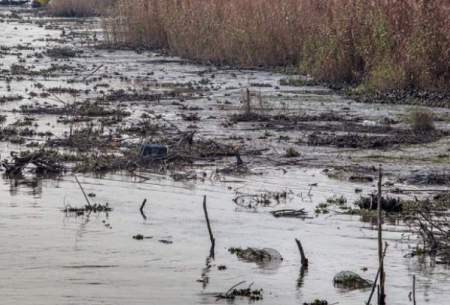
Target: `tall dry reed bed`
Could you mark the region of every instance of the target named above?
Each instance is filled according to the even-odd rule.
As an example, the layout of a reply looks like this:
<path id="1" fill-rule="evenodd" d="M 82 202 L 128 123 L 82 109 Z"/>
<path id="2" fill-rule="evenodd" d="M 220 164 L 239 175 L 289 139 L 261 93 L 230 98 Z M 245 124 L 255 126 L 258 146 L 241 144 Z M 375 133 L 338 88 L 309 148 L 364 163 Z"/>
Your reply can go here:
<path id="1" fill-rule="evenodd" d="M 310 74 L 318 80 L 364 84 L 365 88 L 386 89 L 412 87 L 430 89 L 448 89 L 450 81 L 450 2 L 446 0 L 118 0 L 114 13 L 105 25 L 108 39 L 113 46 L 165 49 L 174 54 L 205 62 L 236 65 L 244 67 L 269 66 L 297 66 L 301 72 Z"/>

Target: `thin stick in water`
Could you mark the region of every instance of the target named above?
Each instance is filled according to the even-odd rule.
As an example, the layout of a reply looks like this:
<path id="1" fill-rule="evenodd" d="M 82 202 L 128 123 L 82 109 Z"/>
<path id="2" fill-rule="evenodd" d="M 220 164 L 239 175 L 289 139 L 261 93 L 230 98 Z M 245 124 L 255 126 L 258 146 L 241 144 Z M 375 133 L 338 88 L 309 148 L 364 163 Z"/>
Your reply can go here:
<path id="1" fill-rule="evenodd" d="M 91 204 L 88 197 L 85 192 L 76 175 L 74 175 L 75 179 L 81 190 L 87 203 L 90 208 L 91 206 Z"/>
<path id="2" fill-rule="evenodd" d="M 376 288 L 380 272 L 380 268 L 378 268 L 376 276 L 374 281 L 373 284 L 371 292 L 369 296 L 369 298 L 366 304 L 369 305 L 371 301 Z M 388 247 L 388 245 L 386 242 L 385 245 L 383 255 L 383 261 Z"/>
<path id="3" fill-rule="evenodd" d="M 211 245 L 211 250 L 210 252 L 212 258 L 214 256 L 215 240 L 212 231 L 208 214 L 206 203 L 206 196 L 205 194 L 203 201 L 203 206 L 204 214 L 206 219 L 208 231 L 210 237 Z"/>
<path id="4" fill-rule="evenodd" d="M 308 260 L 305 255 L 301 242 L 297 239 L 295 239 L 296 242 L 300 253 L 301 259 L 301 265 L 306 269 L 308 266 L 309 261 Z"/>
<path id="5" fill-rule="evenodd" d="M 147 200 L 148 199 L 144 199 L 144 200 L 141 205 L 140 208 L 140 212 L 142 216 L 144 219 L 145 221 L 147 218 L 143 210 L 146 204 Z"/>

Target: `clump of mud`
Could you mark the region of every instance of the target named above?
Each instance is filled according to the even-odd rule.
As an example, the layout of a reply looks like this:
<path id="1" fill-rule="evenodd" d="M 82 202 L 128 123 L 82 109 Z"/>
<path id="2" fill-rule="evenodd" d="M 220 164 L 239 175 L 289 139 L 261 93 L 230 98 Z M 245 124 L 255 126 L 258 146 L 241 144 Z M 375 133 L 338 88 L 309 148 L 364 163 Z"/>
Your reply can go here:
<path id="1" fill-rule="evenodd" d="M 333 278 L 333 282 L 336 287 L 347 289 L 358 289 L 369 288 L 373 285 L 372 284 L 371 282 L 367 280 L 362 278 L 362 277 L 355 273 L 350 271 L 341 271 Z"/>
<path id="2" fill-rule="evenodd" d="M 406 144 L 410 145 L 415 144 L 421 144 L 433 142 L 438 140 L 447 133 L 435 131 L 424 134 L 411 131 L 404 131 L 386 135 L 363 135 L 355 133 L 341 134 L 335 134 L 324 132 L 314 132 L 308 136 L 307 144 L 311 146 L 335 146 L 339 148 L 379 149 L 392 148 L 402 144 Z"/>
<path id="3" fill-rule="evenodd" d="M 274 260 L 283 260 L 282 256 L 275 250 L 266 248 L 262 249 L 254 248 L 249 248 L 244 249 L 240 248 L 229 248 L 228 251 L 232 254 L 236 255 L 238 258 L 248 262 L 255 262 L 257 263 L 262 262 L 266 262 Z"/>

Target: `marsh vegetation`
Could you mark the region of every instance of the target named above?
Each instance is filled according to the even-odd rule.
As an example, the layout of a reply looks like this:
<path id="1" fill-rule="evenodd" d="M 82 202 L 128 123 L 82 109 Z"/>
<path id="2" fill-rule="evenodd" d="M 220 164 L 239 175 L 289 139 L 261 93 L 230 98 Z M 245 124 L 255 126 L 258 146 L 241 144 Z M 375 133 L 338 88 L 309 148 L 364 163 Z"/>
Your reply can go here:
<path id="1" fill-rule="evenodd" d="M 448 37 L 445 1 L 311 1 L 307 0 L 165 1 L 87 1 L 53 0 L 47 10 L 0 7 L 0 20 L 5 31 L 0 36 L 0 145 L 2 181 L 0 185 L 2 242 L 0 292 L 9 303 L 95 304 L 100 303 L 216 304 L 257 302 L 261 304 L 375 304 L 376 284 L 385 284 L 388 304 L 402 305 L 417 298 L 419 304 L 441 304 L 449 298 L 449 272 L 450 106 L 447 84 Z"/>

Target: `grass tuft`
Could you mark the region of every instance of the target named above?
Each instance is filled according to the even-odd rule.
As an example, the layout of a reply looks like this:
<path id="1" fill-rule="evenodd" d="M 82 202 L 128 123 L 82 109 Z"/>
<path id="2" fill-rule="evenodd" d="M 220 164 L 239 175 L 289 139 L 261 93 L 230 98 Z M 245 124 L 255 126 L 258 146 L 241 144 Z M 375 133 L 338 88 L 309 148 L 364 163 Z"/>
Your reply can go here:
<path id="1" fill-rule="evenodd" d="M 433 113 L 427 110 L 423 109 L 416 109 L 412 111 L 410 118 L 411 123 L 412 127 L 413 130 L 418 133 L 422 133 L 431 132 L 435 130 L 434 119 Z"/>

